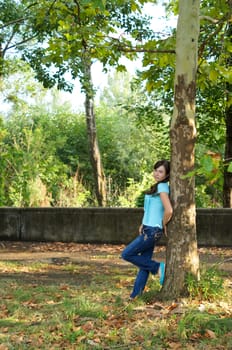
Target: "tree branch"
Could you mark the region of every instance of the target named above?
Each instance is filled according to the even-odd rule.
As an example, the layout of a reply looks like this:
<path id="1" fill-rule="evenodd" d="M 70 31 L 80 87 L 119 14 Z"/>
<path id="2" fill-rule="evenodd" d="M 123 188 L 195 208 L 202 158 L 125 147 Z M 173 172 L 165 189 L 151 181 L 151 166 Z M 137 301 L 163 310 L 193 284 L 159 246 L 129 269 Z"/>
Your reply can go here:
<path id="1" fill-rule="evenodd" d="M 11 21 L 1 26 L 0 25 L 0 30 L 3 29 L 8 26 L 16 24 L 22 22 L 28 18 L 27 15 L 26 17 L 22 17 Z M 38 4 L 36 1 L 35 3 L 31 4 L 26 8 L 24 10 L 25 12 L 32 7 Z"/>
<path id="2" fill-rule="evenodd" d="M 207 37 L 207 40 L 204 41 L 199 48 L 198 53 L 198 57 L 201 58 L 203 52 L 206 45 L 211 39 L 212 38 L 217 35 L 220 31 L 224 23 L 224 21 L 221 21 L 219 26 L 217 27 L 215 31 L 211 33 L 212 34 Z"/>
<path id="3" fill-rule="evenodd" d="M 209 16 L 200 16 L 199 19 L 202 20 L 207 20 L 213 23 L 217 24 L 217 23 L 220 21 Z"/>
<path id="4" fill-rule="evenodd" d="M 0 25 L 0 30 L 1 30 L 13 24 L 16 24 L 24 21 L 25 19 L 25 17 L 24 17 L 17 19 L 9 22 L 1 26 Z"/>
<path id="5" fill-rule="evenodd" d="M 199 48 L 198 53 L 198 57 L 201 58 L 201 56 L 207 43 L 217 34 L 219 33 L 225 23 L 229 21 L 231 16 L 231 12 L 228 12 L 219 20 L 215 22 L 212 22 L 218 24 L 218 26 L 215 30 L 215 31 L 210 34 L 207 38 L 208 39 L 204 41 Z M 209 16 L 204 16 L 207 17 Z M 211 18 L 210 16 L 209 18 Z M 232 2 L 231 0 L 230 1 Z"/>
<path id="6" fill-rule="evenodd" d="M 10 44 L 15 34 L 15 30 L 13 29 L 11 34 L 8 40 L 7 41 L 7 42 L 3 50 L 2 51 L 2 57 L 4 57 L 6 52 L 7 51 Z"/>
<path id="7" fill-rule="evenodd" d="M 119 50 L 123 52 L 139 52 L 156 53 L 170 53 L 175 54 L 175 50 L 171 50 L 170 48 L 170 50 L 154 49 L 147 49 L 140 47 L 130 47 L 132 48 L 126 47 L 119 47 Z"/>
<path id="8" fill-rule="evenodd" d="M 49 8 L 48 9 L 47 13 L 50 13 L 51 10 L 55 4 L 57 0 L 54 0 L 51 4 Z"/>
<path id="9" fill-rule="evenodd" d="M 37 34 L 29 38 L 23 40 L 19 42 L 8 47 L 7 48 L 7 49 L 5 47 L 4 52 L 7 51 L 5 50 L 11 50 L 9 49 L 14 48 L 27 42 L 35 38 L 36 36 L 37 38 Z"/>

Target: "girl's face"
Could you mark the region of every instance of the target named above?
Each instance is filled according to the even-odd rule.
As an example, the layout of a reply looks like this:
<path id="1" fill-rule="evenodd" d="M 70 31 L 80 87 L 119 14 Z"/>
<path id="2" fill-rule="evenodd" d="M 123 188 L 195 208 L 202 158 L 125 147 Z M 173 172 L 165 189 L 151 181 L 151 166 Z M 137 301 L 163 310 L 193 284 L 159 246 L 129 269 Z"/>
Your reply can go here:
<path id="1" fill-rule="evenodd" d="M 164 166 L 162 165 L 158 167 L 159 168 L 154 169 L 153 175 L 156 182 L 159 182 L 165 179 L 166 177 L 166 171 Z"/>

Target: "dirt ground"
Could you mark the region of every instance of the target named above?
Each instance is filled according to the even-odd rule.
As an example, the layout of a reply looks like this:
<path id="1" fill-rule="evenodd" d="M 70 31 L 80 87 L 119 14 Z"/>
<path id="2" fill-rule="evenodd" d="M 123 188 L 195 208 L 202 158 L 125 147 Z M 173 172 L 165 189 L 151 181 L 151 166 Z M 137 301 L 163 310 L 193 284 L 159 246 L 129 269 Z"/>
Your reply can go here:
<path id="1" fill-rule="evenodd" d="M 54 264 L 81 263 L 85 262 L 97 261 L 99 264 L 106 263 L 106 260 L 112 265 L 128 266 L 129 265 L 120 258 L 120 254 L 125 245 L 93 244 L 63 243 L 61 242 L 26 242 L 4 241 L 0 241 L 0 261 L 8 261 L 15 260 L 23 262 L 38 261 Z M 216 265 L 220 269 L 227 272 L 232 278 L 232 247 L 227 248 L 211 247 L 200 247 L 199 250 L 200 261 L 210 265 Z M 155 256 L 158 261 L 165 259 L 165 246 L 158 246 L 155 250 Z"/>
<path id="2" fill-rule="evenodd" d="M 33 284 L 48 285 L 72 285 L 81 284 L 85 285 L 93 281 L 96 275 L 117 273 L 118 270 L 120 274 L 124 268 L 127 275 L 129 269 L 133 268 L 132 265 L 124 261 L 119 257 L 125 245 L 91 244 L 63 243 L 59 242 L 52 243 L 42 242 L 26 242 L 2 241 L 0 244 L 0 264 L 3 262 L 17 261 L 21 266 L 21 272 L 17 273 L 13 270 L 3 266 L 0 272 L 0 278 L 6 279 L 10 282 L 17 281 L 25 286 Z M 202 248 L 199 248 L 200 261 L 205 263 L 210 266 L 216 265 L 221 271 L 226 272 L 227 283 L 232 287 L 232 248 Z M 165 252 L 166 248 L 163 246 L 157 246 L 154 254 L 157 261 L 165 260 Z M 31 272 L 29 267 L 32 262 L 37 262 L 42 264 L 43 268 L 35 274 Z M 78 275 L 72 273 L 72 269 L 66 269 L 65 266 L 70 264 L 78 265 L 79 269 Z M 60 268 L 62 264 L 64 268 Z"/>

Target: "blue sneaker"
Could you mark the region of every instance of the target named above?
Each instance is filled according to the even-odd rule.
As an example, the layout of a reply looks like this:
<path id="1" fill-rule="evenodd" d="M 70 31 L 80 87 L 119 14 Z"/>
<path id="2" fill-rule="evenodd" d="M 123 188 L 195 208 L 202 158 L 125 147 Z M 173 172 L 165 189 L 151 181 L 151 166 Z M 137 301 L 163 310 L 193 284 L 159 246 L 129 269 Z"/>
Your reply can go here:
<path id="1" fill-rule="evenodd" d="M 164 262 L 160 262 L 159 272 L 160 280 L 160 285 L 163 285 L 165 276 L 165 264 Z"/>

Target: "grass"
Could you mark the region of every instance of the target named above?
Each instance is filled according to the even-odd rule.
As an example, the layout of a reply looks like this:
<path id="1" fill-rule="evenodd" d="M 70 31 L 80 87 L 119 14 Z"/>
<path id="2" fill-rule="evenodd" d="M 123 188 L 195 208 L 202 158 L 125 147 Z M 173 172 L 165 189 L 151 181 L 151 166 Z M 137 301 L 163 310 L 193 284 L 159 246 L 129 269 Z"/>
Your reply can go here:
<path id="1" fill-rule="evenodd" d="M 201 283 L 196 289 L 191 278 L 187 281 L 189 289 L 192 294 L 191 298 L 171 303 L 154 302 L 154 296 L 160 290 L 158 279 L 152 276 L 149 280 L 148 287 L 144 296 L 131 303 L 127 299 L 132 286 L 135 274 L 135 269 L 129 265 L 121 265 L 116 257 L 105 255 L 98 259 L 90 259 L 84 263 L 68 263 L 60 265 L 54 263 L 26 261 L 22 262 L 12 261 L 0 261 L 0 287 L 1 291 L 0 308 L 0 350 L 44 349 L 48 350 L 73 349 L 83 350 L 92 349 L 100 350 L 129 349 L 137 350 L 164 349 L 232 349 L 232 324 L 231 291 L 228 276 L 219 276 L 216 270 L 205 270 Z"/>

